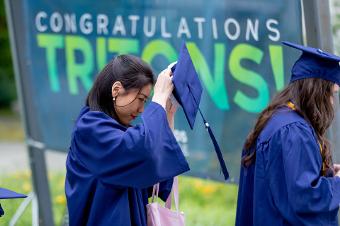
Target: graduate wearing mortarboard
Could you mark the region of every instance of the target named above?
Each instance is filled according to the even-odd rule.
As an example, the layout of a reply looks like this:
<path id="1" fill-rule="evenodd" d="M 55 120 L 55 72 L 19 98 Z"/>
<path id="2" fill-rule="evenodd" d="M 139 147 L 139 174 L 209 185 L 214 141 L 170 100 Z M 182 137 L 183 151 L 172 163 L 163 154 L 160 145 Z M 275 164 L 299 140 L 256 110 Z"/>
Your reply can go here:
<path id="1" fill-rule="evenodd" d="M 153 185 L 160 182 L 160 197 L 166 201 L 172 187 L 172 178 L 189 170 L 188 164 L 171 130 L 175 111 L 168 99 L 173 89 L 171 78 L 171 70 L 165 70 L 159 75 L 154 88 L 154 93 L 151 103 L 144 109 L 145 102 L 149 96 L 153 85 L 153 74 L 149 66 L 136 57 L 126 55 L 122 55 L 111 60 L 99 74 L 87 98 L 86 105 L 81 111 L 75 125 L 66 164 L 67 172 L 65 186 L 69 215 L 70 226 L 79 225 L 146 226 L 146 205 L 151 194 Z M 141 113 L 141 123 L 135 126 L 129 124 Z"/>
<path id="2" fill-rule="evenodd" d="M 308 225 L 320 226 L 325 225 L 338 225 L 337 218 L 340 201 L 340 167 L 332 162 L 331 148 L 326 138 L 326 131 L 331 124 L 334 116 L 334 102 L 339 94 L 340 76 L 339 57 L 333 55 L 320 50 L 291 43 L 283 42 L 286 45 L 303 51 L 302 55 L 295 63 L 292 69 L 292 75 L 290 84 L 274 98 L 267 108 L 261 113 L 252 131 L 246 139 L 242 156 L 242 163 L 240 177 L 236 222 L 236 226 L 253 226 Z"/>

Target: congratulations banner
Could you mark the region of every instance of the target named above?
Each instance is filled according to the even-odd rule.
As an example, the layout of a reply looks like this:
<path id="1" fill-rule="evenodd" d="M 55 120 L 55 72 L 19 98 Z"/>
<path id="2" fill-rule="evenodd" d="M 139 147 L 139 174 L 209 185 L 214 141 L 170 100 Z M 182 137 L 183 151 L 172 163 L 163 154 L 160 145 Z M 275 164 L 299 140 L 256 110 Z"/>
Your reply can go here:
<path id="1" fill-rule="evenodd" d="M 36 127 L 37 132 L 32 138 L 44 143 L 48 149 L 64 151 L 68 150 L 73 125 L 97 74 L 112 57 L 119 54 L 131 54 L 139 56 L 145 61 L 149 63 L 157 74 L 170 63 L 177 60 L 179 47 L 185 40 L 201 80 L 204 90 L 200 106 L 215 133 L 224 155 L 232 180 L 237 180 L 239 172 L 241 151 L 245 138 L 253 126 L 258 113 L 266 107 L 273 95 L 283 88 L 289 79 L 291 66 L 297 55 L 292 56 L 281 46 L 281 41 L 286 40 L 302 43 L 301 12 L 300 1 L 290 0 L 219 0 L 203 1 L 199 0 L 145 1 L 122 0 L 117 1 L 63 0 L 46 1 L 42 0 L 18 1 L 11 1 L 12 17 L 25 104 L 30 125 Z M 193 132 L 187 124 L 183 113 L 180 109 L 176 116 L 175 135 L 187 157 L 192 169 L 188 175 L 221 179 L 218 162 L 213 150 L 213 146 L 204 127 L 202 120 L 198 118 Z"/>

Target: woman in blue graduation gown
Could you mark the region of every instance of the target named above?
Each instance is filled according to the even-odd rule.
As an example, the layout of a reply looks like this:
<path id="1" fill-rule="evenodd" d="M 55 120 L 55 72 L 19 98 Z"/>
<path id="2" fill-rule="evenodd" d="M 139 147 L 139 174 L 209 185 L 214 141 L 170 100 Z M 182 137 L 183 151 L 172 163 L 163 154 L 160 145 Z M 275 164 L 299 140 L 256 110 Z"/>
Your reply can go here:
<path id="1" fill-rule="evenodd" d="M 313 225 L 317 226 L 326 225 L 338 225 L 337 217 L 340 201 L 340 173 L 338 165 L 333 165 L 332 160 L 331 148 L 325 134 L 332 122 L 334 115 L 335 96 L 339 94 L 340 77 L 339 58 L 330 54 L 325 54 L 320 50 L 289 43 L 284 44 L 303 51 L 301 57 L 297 60 L 292 69 L 292 76 L 290 84 L 274 98 L 267 108 L 260 115 L 254 128 L 248 136 L 244 146 L 239 186 L 238 201 L 236 221 L 236 226 L 253 226 Z"/>
<path id="2" fill-rule="evenodd" d="M 153 74 L 149 66 L 136 57 L 126 55 L 122 55 L 111 60 L 99 74 L 87 98 L 86 105 L 81 111 L 75 125 L 66 164 L 67 172 L 65 186 L 69 215 L 70 225 L 146 226 L 146 207 L 152 186 L 160 181 L 160 197 L 164 200 L 168 197 L 172 186 L 172 178 L 190 169 L 171 130 L 175 111 L 168 100 L 173 88 L 170 69 L 163 71 L 159 76 L 154 88 L 154 93 L 151 103 L 144 109 L 145 100 L 149 97 L 153 83 Z M 133 127 L 129 124 L 141 113 L 141 122 Z"/>

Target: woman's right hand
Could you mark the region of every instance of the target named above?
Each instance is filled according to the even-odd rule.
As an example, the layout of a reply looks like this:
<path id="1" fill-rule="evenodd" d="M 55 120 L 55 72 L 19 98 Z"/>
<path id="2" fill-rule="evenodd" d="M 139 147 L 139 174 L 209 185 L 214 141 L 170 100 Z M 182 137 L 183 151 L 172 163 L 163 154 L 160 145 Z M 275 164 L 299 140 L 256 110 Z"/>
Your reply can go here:
<path id="1" fill-rule="evenodd" d="M 174 87 L 171 79 L 172 73 L 170 69 L 164 69 L 159 75 L 157 79 L 156 83 L 154 87 L 154 94 L 152 100 L 152 101 L 157 103 L 161 105 L 165 110 L 166 108 L 166 104 L 172 92 Z"/>

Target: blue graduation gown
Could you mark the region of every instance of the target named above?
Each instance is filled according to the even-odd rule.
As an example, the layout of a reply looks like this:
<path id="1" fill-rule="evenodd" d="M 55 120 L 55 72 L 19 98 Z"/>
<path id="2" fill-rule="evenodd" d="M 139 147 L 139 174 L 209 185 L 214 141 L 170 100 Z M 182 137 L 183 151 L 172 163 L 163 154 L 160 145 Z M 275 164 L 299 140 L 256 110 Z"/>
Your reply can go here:
<path id="1" fill-rule="evenodd" d="M 133 127 L 126 128 L 110 117 L 102 112 L 92 111 L 87 107 L 83 108 L 77 120 L 72 136 L 71 144 L 66 163 L 67 172 L 65 186 L 70 222 L 70 226 L 80 225 L 146 226 L 146 206 L 150 193 L 150 186 L 162 181 L 160 188 L 160 196 L 164 201 L 168 196 L 172 186 L 172 178 L 190 169 L 188 164 L 168 124 L 165 110 L 159 104 L 151 102 L 142 115 L 142 123 Z"/>
<path id="2" fill-rule="evenodd" d="M 241 167 L 237 212 L 236 221 L 236 226 L 253 226 L 312 225 L 318 226 L 325 225 L 338 225 L 337 219 L 337 215 L 340 202 L 340 177 L 327 177 L 321 176 L 322 160 L 320 149 L 314 130 L 299 114 L 288 108 L 282 108 L 276 112 L 268 122 L 258 138 L 256 144 L 256 161 L 248 168 Z"/>

